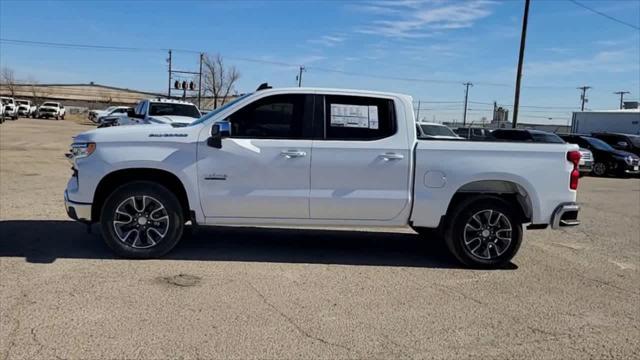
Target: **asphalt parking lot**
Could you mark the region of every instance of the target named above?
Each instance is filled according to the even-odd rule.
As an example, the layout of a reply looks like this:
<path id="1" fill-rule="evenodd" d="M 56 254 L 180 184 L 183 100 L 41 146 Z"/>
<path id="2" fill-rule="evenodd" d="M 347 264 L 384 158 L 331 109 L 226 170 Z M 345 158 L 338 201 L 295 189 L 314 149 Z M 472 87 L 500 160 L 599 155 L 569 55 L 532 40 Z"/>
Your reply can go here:
<path id="1" fill-rule="evenodd" d="M 438 245 L 418 237 L 409 229 L 377 231 L 372 229 L 326 230 L 223 228 L 203 229 L 185 240 L 164 260 L 132 261 L 114 258 L 101 239 L 97 226 L 90 235 L 83 226 L 66 218 L 61 197 L 71 170 L 63 156 L 74 134 L 91 127 L 72 122 L 23 119 L 0 124 L 0 359 L 105 358 L 238 358 L 288 359 L 297 358 L 432 358 L 623 359 L 640 358 L 640 179 L 583 178 L 579 190 L 582 226 L 564 231 L 527 231 L 519 254 L 508 269 L 490 271 L 462 270 Z"/>

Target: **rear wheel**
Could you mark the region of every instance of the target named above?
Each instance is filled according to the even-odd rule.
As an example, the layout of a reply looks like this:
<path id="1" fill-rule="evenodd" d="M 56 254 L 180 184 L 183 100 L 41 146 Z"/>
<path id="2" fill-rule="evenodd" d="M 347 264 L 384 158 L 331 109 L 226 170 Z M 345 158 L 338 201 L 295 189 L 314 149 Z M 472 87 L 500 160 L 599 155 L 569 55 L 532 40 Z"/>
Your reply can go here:
<path id="1" fill-rule="evenodd" d="M 184 222 L 184 215 L 180 203 L 174 194 L 161 185 L 151 182 L 140 181 L 127 184 L 122 186 L 116 190 L 106 199 L 101 212 L 101 221 L 102 233 L 106 243 L 119 256 L 130 258 L 154 258 L 162 256 L 171 250 L 179 241 L 183 234 Z"/>
<path id="2" fill-rule="evenodd" d="M 500 197 L 485 195 L 478 195 L 465 200 L 454 209 L 445 231 L 445 241 L 450 252 L 462 263 L 467 266 L 477 268 L 498 268 L 508 264 L 518 251 L 522 240 L 522 226 L 518 213 L 512 205 Z"/>

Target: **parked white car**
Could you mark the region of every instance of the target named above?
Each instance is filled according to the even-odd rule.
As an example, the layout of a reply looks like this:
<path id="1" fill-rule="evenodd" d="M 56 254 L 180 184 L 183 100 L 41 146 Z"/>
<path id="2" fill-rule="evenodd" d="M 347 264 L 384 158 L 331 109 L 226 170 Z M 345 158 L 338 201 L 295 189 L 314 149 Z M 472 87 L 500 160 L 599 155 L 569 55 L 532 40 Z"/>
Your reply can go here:
<path id="1" fill-rule="evenodd" d="M 9 97 L 0 97 L 0 100 L 4 106 L 3 113 L 6 117 L 16 120 L 18 117 L 17 107 L 15 102 L 13 98 Z"/>
<path id="2" fill-rule="evenodd" d="M 66 112 L 64 107 L 61 103 L 55 102 L 45 102 L 38 108 L 37 113 L 37 118 L 55 118 L 56 120 L 63 119 L 63 121 L 65 116 Z"/>
<path id="3" fill-rule="evenodd" d="M 5 120 L 4 105 L 0 100 L 0 124 L 4 123 Z"/>
<path id="4" fill-rule="evenodd" d="M 29 117 L 34 113 L 35 107 L 31 102 L 30 100 L 18 99 L 16 99 L 15 102 L 16 103 L 18 116 Z"/>
<path id="5" fill-rule="evenodd" d="M 418 140 L 411 97 L 392 93 L 311 88 L 261 90 L 242 96 L 187 126 L 177 127 L 167 124 L 96 129 L 76 135 L 68 157 L 75 169 L 64 194 L 67 213 L 71 218 L 87 223 L 99 222 L 106 242 L 118 255 L 131 258 L 151 258 L 165 255 L 179 242 L 187 220 L 199 225 L 346 226 L 411 226 L 428 241 L 442 236 L 452 254 L 464 264 L 474 267 L 497 267 L 508 263 L 520 248 L 524 224 L 533 229 L 579 225 L 576 198 L 580 154 L 575 144 L 505 143 L 439 140 Z"/>
<path id="6" fill-rule="evenodd" d="M 191 103 L 183 101 L 168 99 L 147 99 L 139 102 L 136 106 L 131 116 L 122 116 L 117 119 L 117 125 L 163 124 L 172 124 L 176 126 L 183 126 L 188 125 L 202 116 L 197 107 Z"/>
<path id="7" fill-rule="evenodd" d="M 464 139 L 464 138 L 456 134 L 453 130 L 446 126 L 442 124 L 434 123 L 421 122 L 416 124 L 416 130 L 418 134 L 418 138 L 423 139 L 439 139 L 460 140 Z"/>

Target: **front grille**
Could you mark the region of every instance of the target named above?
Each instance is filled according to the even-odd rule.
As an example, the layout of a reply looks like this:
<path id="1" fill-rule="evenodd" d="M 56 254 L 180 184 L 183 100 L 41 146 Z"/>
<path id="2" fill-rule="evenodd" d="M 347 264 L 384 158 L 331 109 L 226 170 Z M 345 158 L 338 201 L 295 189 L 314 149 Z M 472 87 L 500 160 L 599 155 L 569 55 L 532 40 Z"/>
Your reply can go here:
<path id="1" fill-rule="evenodd" d="M 591 160 L 592 158 L 592 157 L 591 153 L 583 153 L 585 152 L 581 153 L 582 157 L 582 159 L 587 160 Z"/>

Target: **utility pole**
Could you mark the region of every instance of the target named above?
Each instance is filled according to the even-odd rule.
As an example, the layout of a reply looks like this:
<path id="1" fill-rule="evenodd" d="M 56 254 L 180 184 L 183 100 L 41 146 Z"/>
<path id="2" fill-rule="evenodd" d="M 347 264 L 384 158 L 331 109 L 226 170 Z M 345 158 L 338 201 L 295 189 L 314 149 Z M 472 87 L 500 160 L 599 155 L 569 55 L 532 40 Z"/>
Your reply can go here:
<path id="1" fill-rule="evenodd" d="M 170 49 L 168 52 L 169 57 L 168 58 L 169 69 L 168 72 L 168 98 L 171 98 L 171 91 L 172 83 L 171 85 L 172 79 L 171 80 L 172 68 L 172 52 Z"/>
<path id="2" fill-rule="evenodd" d="M 468 99 L 468 96 L 469 86 L 473 86 L 473 84 L 469 82 L 465 83 L 462 85 L 466 86 L 465 95 L 464 107 L 463 120 L 463 128 L 466 124 L 467 108 Z"/>
<path id="3" fill-rule="evenodd" d="M 301 87 L 302 81 L 302 74 L 305 70 L 306 71 L 305 67 L 301 65 L 299 68 L 299 73 L 297 77 L 298 83 L 298 87 Z"/>
<path id="4" fill-rule="evenodd" d="M 592 88 L 589 86 L 584 86 L 576 88 L 582 91 L 581 98 L 581 111 L 584 111 L 584 107 L 586 102 L 588 102 L 588 100 L 586 97 L 586 91 Z"/>
<path id="5" fill-rule="evenodd" d="M 202 90 L 201 92 L 202 86 L 202 70 L 204 53 L 200 52 L 199 65 L 199 69 L 198 88 L 198 108 L 201 109 L 201 100 Z"/>
<path id="6" fill-rule="evenodd" d="M 520 94 L 522 71 L 524 59 L 524 54 L 525 48 L 528 19 L 530 0 L 525 0 L 525 5 L 523 17 L 520 44 L 518 63 L 517 67 L 516 82 L 514 101 L 513 115 L 512 124 L 512 128 L 516 129 L 518 118 L 519 102 Z"/>
<path id="7" fill-rule="evenodd" d="M 613 93 L 616 94 L 620 95 L 620 102 L 619 109 L 623 109 L 623 98 L 625 94 L 630 94 L 630 92 L 628 91 L 618 91 Z"/>
<path id="8" fill-rule="evenodd" d="M 420 117 L 419 119 L 420 112 L 421 102 L 422 101 L 418 100 L 418 104 L 417 109 L 416 118 L 417 122 L 420 122 Z"/>

